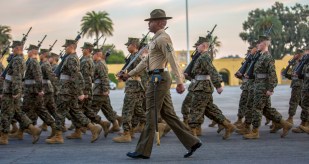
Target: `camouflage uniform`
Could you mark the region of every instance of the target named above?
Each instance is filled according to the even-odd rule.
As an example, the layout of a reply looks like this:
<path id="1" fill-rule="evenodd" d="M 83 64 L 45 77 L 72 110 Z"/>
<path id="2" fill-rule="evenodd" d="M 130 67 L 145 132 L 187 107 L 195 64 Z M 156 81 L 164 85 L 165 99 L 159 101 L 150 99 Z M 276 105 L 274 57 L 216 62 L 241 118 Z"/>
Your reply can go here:
<path id="1" fill-rule="evenodd" d="M 0 78 L 0 93 L 1 95 L 3 91 L 3 87 L 4 79 L 3 78 Z M 1 76 L 4 70 L 4 68 L 1 62 L 0 63 L 0 70 Z M 0 99 L 0 114 L 1 112 L 1 107 L 2 99 Z M 0 131 L 2 131 L 1 121 L 0 124 Z M 1 119 L 1 114 L 0 117 Z"/>
<path id="2" fill-rule="evenodd" d="M 51 66 L 52 68 L 53 73 L 54 72 L 58 66 L 58 64 L 52 64 Z"/>
<path id="3" fill-rule="evenodd" d="M 57 87 L 58 83 L 58 79 L 57 79 L 52 71 L 52 68 L 49 62 L 47 61 L 45 62 L 41 62 L 41 67 L 43 79 L 42 84 L 43 82 L 44 100 L 44 105 L 46 109 L 47 107 L 48 112 L 55 118 L 53 119 L 58 119 L 59 117 L 58 113 L 57 112 L 57 108 L 54 97 L 54 93 Z"/>
<path id="4" fill-rule="evenodd" d="M 252 114 L 252 124 L 254 128 L 259 128 L 261 123 L 262 118 L 262 114 L 264 114 L 266 118 L 268 118 L 273 121 L 277 123 L 279 123 L 282 118 L 281 114 L 277 112 L 275 108 L 271 108 L 271 102 L 270 97 L 266 95 L 267 90 L 268 91 L 273 91 L 277 84 L 277 79 L 274 62 L 275 62 L 271 55 L 270 56 L 269 52 L 266 52 L 262 54 L 261 55 L 256 63 L 255 62 L 254 69 L 254 73 L 255 77 L 254 84 L 254 96 Z"/>
<path id="5" fill-rule="evenodd" d="M 86 116 L 93 122 L 99 124 L 101 120 L 101 117 L 91 108 L 92 106 L 92 94 L 93 96 L 92 89 L 92 81 L 94 70 L 94 63 L 91 57 L 92 56 L 83 56 L 80 60 L 81 64 L 81 68 L 80 70 L 84 80 L 84 86 L 85 86 L 83 90 L 84 95 L 88 95 L 88 98 L 83 100 L 84 101 L 79 101 L 79 105 Z M 80 125 L 76 124 L 74 124 L 77 128 L 81 128 Z"/>
<path id="6" fill-rule="evenodd" d="M 238 115 L 237 113 L 238 118 L 243 118 L 245 115 L 246 110 L 247 106 L 246 108 L 249 93 L 248 88 L 248 83 L 247 85 L 248 79 L 244 78 L 243 77 L 243 82 L 240 88 L 242 91 L 239 102 Z"/>
<path id="7" fill-rule="evenodd" d="M 130 131 L 132 128 L 132 120 L 133 116 L 144 118 L 145 118 L 145 113 L 142 107 L 143 100 L 145 95 L 145 92 L 144 87 L 141 82 L 140 75 L 136 75 L 133 77 L 129 78 L 126 82 L 125 93 L 124 102 L 122 110 L 123 124 L 123 130 L 126 131 Z M 128 69 L 128 72 L 135 68 L 141 60 L 139 57 Z M 132 60 L 136 54 L 131 54 L 130 59 Z M 141 123 L 145 123 L 146 119 L 142 120 L 140 120 Z"/>
<path id="8" fill-rule="evenodd" d="M 181 112 L 183 116 L 183 120 L 187 120 L 189 119 L 190 111 L 191 104 L 192 100 L 193 92 L 191 88 L 192 88 L 193 84 L 194 83 L 190 83 L 189 87 L 188 88 L 188 92 L 184 100 L 183 101 L 181 109 Z"/>
<path id="9" fill-rule="evenodd" d="M 26 68 L 23 93 L 24 93 L 22 110 L 25 112 L 32 121 L 32 124 L 35 125 L 37 124 L 37 117 L 39 116 L 46 124 L 50 126 L 50 125 L 54 124 L 54 120 L 48 112 L 44 105 L 44 98 L 43 96 L 39 96 L 38 93 L 43 91 L 42 78 L 42 73 L 39 62 L 35 59 L 29 58 L 26 63 Z"/>
<path id="10" fill-rule="evenodd" d="M 296 77 L 291 76 L 291 74 L 287 74 L 287 78 L 291 80 L 292 80 L 291 85 L 292 86 L 290 86 L 292 90 L 291 93 L 291 97 L 289 103 L 289 116 L 294 116 L 296 112 L 298 105 L 302 104 L 301 103 L 301 98 L 302 84 L 302 80 Z M 292 65 L 292 70 L 294 70 L 299 64 L 299 60 Z"/>
<path id="11" fill-rule="evenodd" d="M 189 122 L 191 115 L 190 117 L 191 110 L 196 110 L 192 108 L 191 107 L 194 94 L 194 84 L 195 83 L 191 82 L 188 88 L 188 93 L 185 98 L 183 102 L 181 111 L 183 114 L 184 120 L 187 119 L 188 119 Z M 201 116 L 197 122 L 199 125 L 203 124 L 204 120 L 204 116 Z M 211 118 L 209 117 L 213 118 L 212 117 L 207 111 L 209 110 L 205 110 L 205 113 L 203 113 L 207 116 L 205 117 Z M 216 106 L 212 106 L 210 108 L 214 107 Z M 207 108 L 209 108 L 208 105 Z"/>
<path id="12" fill-rule="evenodd" d="M 78 123 L 83 126 L 87 126 L 90 122 L 87 117 L 83 114 L 79 107 L 78 102 L 78 97 L 79 95 L 83 95 L 83 87 L 80 86 L 81 83 L 80 64 L 78 57 L 75 52 L 74 54 L 70 54 L 65 60 L 60 72 L 61 72 L 60 81 L 60 91 L 58 96 L 58 100 L 59 102 L 57 107 L 60 118 L 56 120 L 56 130 L 60 131 L 64 125 L 65 121 L 65 118 L 68 112 L 72 117 L 72 120 L 77 123 Z"/>
<path id="13" fill-rule="evenodd" d="M 207 53 L 203 53 L 196 61 L 196 62 L 193 67 L 192 72 L 193 77 L 196 77 L 201 75 L 204 76 L 210 76 L 210 79 L 206 80 L 199 80 L 195 78 L 192 82 L 193 83 L 192 87 L 193 95 L 190 116 L 191 114 L 189 124 L 191 128 L 197 128 L 200 124 L 199 120 L 203 117 L 204 117 L 204 114 L 214 118 L 211 118 L 218 123 L 222 124 L 225 119 L 225 117 L 217 106 L 213 104 L 213 99 L 212 95 L 213 91 L 213 86 L 217 88 L 220 88 L 222 79 L 220 78 L 219 74 L 213 65 L 209 56 Z"/>
<path id="14" fill-rule="evenodd" d="M 249 125 L 251 125 L 252 121 L 252 109 L 254 97 L 254 79 L 248 79 L 247 84 L 248 93 L 246 105 L 245 118 L 245 123 Z"/>
<path id="15" fill-rule="evenodd" d="M 116 119 L 116 113 L 113 109 L 111 105 L 109 96 L 107 95 L 103 95 L 104 92 L 108 92 L 109 90 L 109 86 L 108 69 L 104 61 L 98 61 L 93 64 L 95 64 L 94 77 L 93 96 L 92 104 L 92 108 L 97 114 L 100 110 L 101 109 L 106 118 L 111 122 L 114 122 Z"/>
<path id="16" fill-rule="evenodd" d="M 23 58 L 21 55 L 14 55 L 13 59 L 9 63 L 7 67 L 7 74 L 4 81 L 3 86 L 3 90 L 2 94 L 3 94 L 2 100 L 1 111 L 1 116 L 2 132 L 4 133 L 8 133 L 10 129 L 10 125 L 13 118 L 14 117 L 19 123 L 21 130 L 25 129 L 31 124 L 31 120 L 21 111 L 20 106 L 20 97 L 22 93 L 22 80 L 24 71 L 24 67 Z M 16 98 L 13 98 L 12 95 L 20 95 Z"/>
<path id="17" fill-rule="evenodd" d="M 304 67 L 302 71 L 302 73 L 304 76 L 302 89 L 301 98 L 301 105 L 302 109 L 301 116 L 301 120 L 304 122 L 308 122 L 309 120 L 309 63 L 307 63 Z"/>
<path id="18" fill-rule="evenodd" d="M 4 79 L 2 78 L 0 78 L 0 92 L 2 95 L 3 87 Z M 0 62 L 0 70 L 1 76 L 4 70 L 3 64 Z M 0 100 L 0 112 L 1 110 L 1 98 Z"/>
<path id="19" fill-rule="evenodd" d="M 145 71 L 144 70 L 141 74 L 141 81 L 145 91 L 144 94 L 142 101 L 142 108 L 145 113 L 146 111 L 146 95 L 145 95 L 147 88 L 149 84 L 148 85 L 149 80 L 148 82 L 149 77 L 148 73 Z M 134 114 L 131 122 L 132 123 L 132 127 L 136 127 L 141 121 L 142 123 L 146 121 L 146 115 L 143 115 L 138 117 L 135 115 Z"/>

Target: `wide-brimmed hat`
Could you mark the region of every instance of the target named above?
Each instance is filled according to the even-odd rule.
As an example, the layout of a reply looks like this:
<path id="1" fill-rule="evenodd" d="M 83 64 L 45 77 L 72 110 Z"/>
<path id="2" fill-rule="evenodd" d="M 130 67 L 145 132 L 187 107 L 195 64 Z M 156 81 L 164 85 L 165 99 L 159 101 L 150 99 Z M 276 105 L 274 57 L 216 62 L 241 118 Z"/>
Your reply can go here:
<path id="1" fill-rule="evenodd" d="M 153 10 L 150 14 L 150 18 L 145 19 L 144 21 L 156 20 L 161 19 L 172 19 L 172 17 L 167 17 L 165 11 L 161 9 L 157 9 Z"/>

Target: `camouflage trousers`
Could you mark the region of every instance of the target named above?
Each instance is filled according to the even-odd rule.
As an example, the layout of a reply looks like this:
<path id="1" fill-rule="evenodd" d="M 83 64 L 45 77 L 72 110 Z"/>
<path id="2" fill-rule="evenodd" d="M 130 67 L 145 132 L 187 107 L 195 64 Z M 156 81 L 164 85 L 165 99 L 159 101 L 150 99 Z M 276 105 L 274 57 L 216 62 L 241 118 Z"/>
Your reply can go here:
<path id="1" fill-rule="evenodd" d="M 291 91 L 291 97 L 289 103 L 289 116 L 294 116 L 296 112 L 298 105 L 302 106 L 301 105 L 301 89 L 303 88 L 299 87 L 293 87 Z"/>
<path id="2" fill-rule="evenodd" d="M 247 103 L 249 91 L 247 90 L 242 90 L 242 91 L 239 102 L 238 114 L 236 115 L 240 118 L 243 118 L 245 115 L 246 110 L 247 106 Z"/>
<path id="3" fill-rule="evenodd" d="M 271 97 L 266 95 L 267 90 L 263 90 L 255 89 L 254 92 L 254 96 L 252 112 L 252 122 L 253 128 L 259 128 L 261 124 L 262 117 L 263 113 L 265 117 L 277 123 L 279 123 L 282 118 L 282 116 L 276 109 L 271 107 Z"/>
<path id="4" fill-rule="evenodd" d="M 145 117 L 138 117 L 135 115 L 134 114 L 131 122 L 133 128 L 135 127 L 140 123 L 145 123 L 146 121 L 146 115 L 143 116 Z M 142 109 L 145 114 L 146 111 L 146 98 L 144 93 L 142 103 Z"/>
<path id="5" fill-rule="evenodd" d="M 32 121 L 32 124 L 35 125 L 37 124 L 37 120 L 39 116 L 46 124 L 50 126 L 50 125 L 54 124 L 55 121 L 45 107 L 44 102 L 44 97 L 42 96 L 40 96 L 36 93 L 28 93 L 30 94 L 25 94 L 23 98 L 22 109 Z"/>
<path id="6" fill-rule="evenodd" d="M 203 91 L 194 91 L 191 105 L 190 115 L 189 124 L 191 128 L 196 128 L 200 125 L 201 125 L 200 121 L 204 116 L 205 115 L 219 124 L 222 124 L 225 119 L 226 119 L 221 110 L 214 104 L 213 105 L 213 100 L 212 93 L 206 93 Z"/>
<path id="7" fill-rule="evenodd" d="M 57 112 L 57 107 L 54 97 L 55 99 L 54 94 L 55 93 L 45 93 L 44 96 L 44 106 L 52 116 L 55 120 L 58 119 L 59 119 L 59 114 Z"/>
<path id="8" fill-rule="evenodd" d="M 186 96 L 182 104 L 181 110 L 182 116 L 183 114 L 183 119 L 185 120 L 189 119 L 190 111 L 191 104 L 193 95 L 193 92 L 191 91 L 189 91 Z"/>
<path id="9" fill-rule="evenodd" d="M 109 96 L 102 96 L 94 95 L 93 98 L 91 107 L 94 111 L 97 114 L 101 109 L 102 111 L 102 112 L 108 121 L 113 122 L 116 120 L 116 113 L 113 109 L 111 105 L 110 98 Z"/>
<path id="10" fill-rule="evenodd" d="M 3 133 L 8 133 L 10 130 L 10 125 L 13 118 L 15 118 L 19 123 L 20 128 L 23 130 L 29 127 L 30 124 L 32 124 L 31 120 L 29 119 L 25 113 L 23 113 L 20 107 L 20 98 L 14 98 L 13 99 L 12 94 L 3 94 L 1 107 L 1 113 L 0 117 L 1 121 L 0 122 L 2 127 L 1 129 Z"/>
<path id="11" fill-rule="evenodd" d="M 101 117 L 91 108 L 92 106 L 92 102 L 91 98 L 87 98 L 87 99 L 82 100 L 84 101 L 79 101 L 79 106 L 81 109 L 81 110 L 88 119 L 94 123 L 95 123 L 99 124 L 101 120 Z M 72 119 L 72 122 L 75 126 L 76 128 L 80 128 L 83 126 L 77 122 L 74 122 Z"/>
<path id="12" fill-rule="evenodd" d="M 252 113 L 253 107 L 254 95 L 254 91 L 255 90 L 251 89 L 249 90 L 248 91 L 247 100 L 246 104 L 245 117 L 245 122 L 246 124 L 250 124 L 251 126 L 252 120 Z"/>
<path id="13" fill-rule="evenodd" d="M 89 120 L 83 113 L 80 109 L 79 105 L 78 104 L 78 97 L 74 95 L 59 95 L 58 97 L 58 101 L 57 112 L 59 115 L 59 119 L 56 119 L 56 130 L 61 130 L 65 123 L 65 119 L 68 112 L 71 115 L 72 119 L 72 121 L 77 123 L 81 125 L 82 127 L 86 127 L 90 122 Z"/>
<path id="14" fill-rule="evenodd" d="M 309 122 L 309 91 L 307 90 L 308 91 L 303 90 L 301 94 L 301 105 L 302 109 L 301 114 L 301 120 L 305 122 Z"/>
<path id="15" fill-rule="evenodd" d="M 124 98 L 124 102 L 122 110 L 123 126 L 123 130 L 125 131 L 129 131 L 133 128 L 132 121 L 133 116 L 135 116 L 135 119 L 140 118 L 142 119 L 138 120 L 142 123 L 145 123 L 146 121 L 145 113 L 142 107 L 143 107 L 142 105 L 144 97 L 144 92 L 137 92 L 133 93 L 126 93 Z"/>

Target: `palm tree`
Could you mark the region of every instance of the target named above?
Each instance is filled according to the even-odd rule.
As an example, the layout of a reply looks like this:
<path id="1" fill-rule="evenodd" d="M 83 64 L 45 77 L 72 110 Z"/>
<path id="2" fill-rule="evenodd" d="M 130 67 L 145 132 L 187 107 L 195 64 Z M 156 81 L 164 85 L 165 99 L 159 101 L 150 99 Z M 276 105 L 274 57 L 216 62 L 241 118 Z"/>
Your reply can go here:
<path id="1" fill-rule="evenodd" d="M 11 28 L 9 26 L 1 25 L 0 26 L 0 50 L 2 50 L 2 49 L 9 41 L 10 40 L 12 39 L 11 34 L 10 36 Z"/>
<path id="2" fill-rule="evenodd" d="M 219 47 L 220 48 L 222 44 L 221 41 L 219 41 L 217 36 L 214 36 L 212 40 L 212 43 L 211 56 L 212 61 L 216 56 L 219 51 Z"/>
<path id="3" fill-rule="evenodd" d="M 87 35 L 87 37 L 91 37 L 95 36 L 97 40 L 99 37 L 99 35 L 112 36 L 113 28 L 113 23 L 111 19 L 110 18 L 108 13 L 104 11 L 94 12 L 96 11 L 90 11 L 92 12 L 87 12 L 85 16 L 84 15 L 81 21 L 81 30 L 84 31 L 83 36 Z"/>
<path id="4" fill-rule="evenodd" d="M 282 37 L 289 37 L 287 36 L 281 36 L 282 30 L 283 30 L 281 21 L 279 19 L 277 16 L 269 15 L 263 15 L 265 16 L 260 16 L 256 21 L 254 25 L 255 32 L 255 36 L 258 36 L 265 33 L 272 25 L 272 28 L 269 34 L 268 35 L 272 38 L 271 41 L 270 51 L 272 55 L 275 59 L 278 59 L 285 55 L 286 54 L 282 54 L 284 49 L 285 49 L 285 44 L 287 43 L 280 42 L 278 42 L 283 40 Z"/>

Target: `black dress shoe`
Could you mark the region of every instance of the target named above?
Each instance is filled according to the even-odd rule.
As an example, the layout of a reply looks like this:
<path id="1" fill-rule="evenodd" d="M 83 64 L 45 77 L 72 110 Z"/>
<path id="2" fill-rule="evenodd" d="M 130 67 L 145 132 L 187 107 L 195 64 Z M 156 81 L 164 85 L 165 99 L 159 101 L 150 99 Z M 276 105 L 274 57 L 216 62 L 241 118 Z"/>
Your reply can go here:
<path id="1" fill-rule="evenodd" d="M 149 157 L 145 156 L 140 153 L 136 152 L 128 152 L 126 155 L 129 157 L 136 159 L 140 159 L 138 158 L 143 159 L 149 159 Z"/>
<path id="2" fill-rule="evenodd" d="M 192 154 L 193 156 L 193 154 L 196 150 L 202 146 L 202 143 L 200 142 L 196 143 L 198 144 L 193 145 L 189 151 L 184 155 L 184 158 L 187 158 L 191 156 Z"/>

